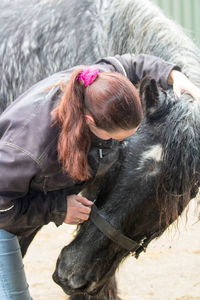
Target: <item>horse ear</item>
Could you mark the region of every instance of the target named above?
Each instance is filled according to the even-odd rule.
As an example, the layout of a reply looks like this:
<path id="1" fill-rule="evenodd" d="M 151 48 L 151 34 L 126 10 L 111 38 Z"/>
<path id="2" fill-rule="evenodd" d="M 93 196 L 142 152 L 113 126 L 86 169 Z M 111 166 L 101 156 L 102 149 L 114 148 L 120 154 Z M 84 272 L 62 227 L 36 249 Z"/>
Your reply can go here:
<path id="1" fill-rule="evenodd" d="M 155 111 L 157 107 L 159 100 L 159 92 L 157 83 L 155 79 L 151 77 L 146 77 L 141 81 L 139 89 L 140 98 L 142 103 L 144 114 L 147 116 L 151 116 Z"/>

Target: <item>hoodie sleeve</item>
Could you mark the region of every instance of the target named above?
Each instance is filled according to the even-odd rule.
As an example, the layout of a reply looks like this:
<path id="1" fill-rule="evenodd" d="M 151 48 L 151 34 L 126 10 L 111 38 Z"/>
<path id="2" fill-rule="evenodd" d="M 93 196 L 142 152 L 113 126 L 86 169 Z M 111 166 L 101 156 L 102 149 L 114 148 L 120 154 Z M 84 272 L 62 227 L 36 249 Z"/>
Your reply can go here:
<path id="1" fill-rule="evenodd" d="M 65 189 L 46 193 L 40 192 L 30 192 L 29 189 L 30 183 L 32 179 L 37 173 L 39 169 L 39 164 L 28 152 L 13 144 L 0 142 L 0 147 L 0 224 L 0 228 L 8 231 L 17 235 L 22 236 L 29 234 L 34 229 L 52 221 L 58 225 L 62 224 L 66 214 L 67 206 L 67 193 Z"/>
<path id="2" fill-rule="evenodd" d="M 161 59 L 161 58 L 145 54 L 136 55 L 128 53 L 123 55 L 118 55 L 111 57 L 107 57 L 97 62 L 100 63 L 107 63 L 113 65 L 116 71 L 117 71 L 128 77 L 133 84 L 137 84 L 142 78 L 148 75 L 152 77 L 165 89 L 169 88 L 168 82 L 168 78 L 169 74 L 172 70 L 176 70 L 180 71 L 181 69 L 177 66 Z"/>

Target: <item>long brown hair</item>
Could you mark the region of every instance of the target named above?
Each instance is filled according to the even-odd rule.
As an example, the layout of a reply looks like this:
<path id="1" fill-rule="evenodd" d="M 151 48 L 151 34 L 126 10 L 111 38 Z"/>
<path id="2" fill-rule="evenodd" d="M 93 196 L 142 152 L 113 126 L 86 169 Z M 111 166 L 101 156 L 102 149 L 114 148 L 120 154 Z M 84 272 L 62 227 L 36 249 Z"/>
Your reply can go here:
<path id="1" fill-rule="evenodd" d="M 62 95 L 58 106 L 52 112 L 55 122 L 61 129 L 58 142 L 58 159 L 62 162 L 63 170 L 69 174 L 71 178 L 82 181 L 91 178 L 91 170 L 88 161 L 88 154 L 91 144 L 91 138 L 89 128 L 86 122 L 85 115 L 90 114 L 93 118 L 97 127 L 105 130 L 111 132 L 121 129 L 128 130 L 137 127 L 141 121 L 142 117 L 142 109 L 139 97 L 135 87 L 128 79 L 119 73 L 115 72 L 107 72 L 99 73 L 95 81 L 90 85 L 86 87 L 76 78 L 84 69 L 76 69 L 73 73 L 69 81 L 64 85 L 62 85 Z"/>

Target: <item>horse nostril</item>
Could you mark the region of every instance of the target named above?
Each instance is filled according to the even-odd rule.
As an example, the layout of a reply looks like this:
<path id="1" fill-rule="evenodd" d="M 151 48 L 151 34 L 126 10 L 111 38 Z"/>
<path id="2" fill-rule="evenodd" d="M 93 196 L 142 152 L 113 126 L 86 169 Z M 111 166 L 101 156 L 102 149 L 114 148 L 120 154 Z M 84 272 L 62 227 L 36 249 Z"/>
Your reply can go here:
<path id="1" fill-rule="evenodd" d="M 86 280 L 91 283 L 93 282 L 97 282 L 99 281 L 101 277 L 100 278 L 100 273 L 97 267 L 96 268 L 96 264 L 94 267 L 89 270 L 85 273 L 85 280 Z"/>
<path id="2" fill-rule="evenodd" d="M 75 277 L 73 277 L 70 279 L 69 279 L 68 283 L 71 289 L 77 290 L 81 290 L 86 289 L 89 283 L 88 281 L 84 279 L 78 278 L 74 276 Z"/>
<path id="3" fill-rule="evenodd" d="M 89 283 L 88 281 L 84 279 L 78 278 L 75 276 L 71 276 L 73 277 L 69 278 L 58 276 L 58 273 L 54 272 L 53 276 L 52 276 L 54 281 L 59 285 L 62 287 L 67 287 L 74 290 L 81 290 L 86 289 Z"/>

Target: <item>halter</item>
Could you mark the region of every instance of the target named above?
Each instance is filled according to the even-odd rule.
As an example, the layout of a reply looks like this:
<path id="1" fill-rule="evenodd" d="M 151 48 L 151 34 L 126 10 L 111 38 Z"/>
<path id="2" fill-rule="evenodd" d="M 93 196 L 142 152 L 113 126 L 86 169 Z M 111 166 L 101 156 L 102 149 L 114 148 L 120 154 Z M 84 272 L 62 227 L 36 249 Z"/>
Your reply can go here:
<path id="1" fill-rule="evenodd" d="M 90 219 L 93 223 L 102 233 L 119 246 L 126 250 L 131 254 L 137 258 L 142 251 L 146 252 L 146 248 L 151 241 L 152 240 L 156 237 L 157 237 L 162 233 L 160 232 L 156 232 L 149 236 L 150 237 L 145 237 L 138 242 L 128 237 L 122 233 L 114 227 L 107 221 L 105 217 L 102 216 L 97 207 L 94 203 L 95 203 L 96 199 L 95 199 L 92 206 L 91 207 Z M 102 165 L 104 169 L 105 167 L 103 164 L 102 159 L 108 155 L 112 150 L 113 149 L 109 149 L 107 153 L 104 156 L 102 151 L 105 149 L 98 149 L 99 151 L 100 163 L 96 175 L 97 178 L 101 173 Z"/>
<path id="2" fill-rule="evenodd" d="M 147 246 L 151 240 L 158 236 L 158 233 L 156 233 L 152 234 L 149 238 L 145 237 L 139 242 L 137 242 L 134 240 L 128 237 L 123 234 L 109 223 L 99 212 L 98 209 L 94 203 L 91 208 L 91 212 L 90 217 L 91 220 L 100 231 L 106 236 L 118 245 L 127 250 L 133 255 L 137 258 L 142 251 L 145 251 Z"/>

